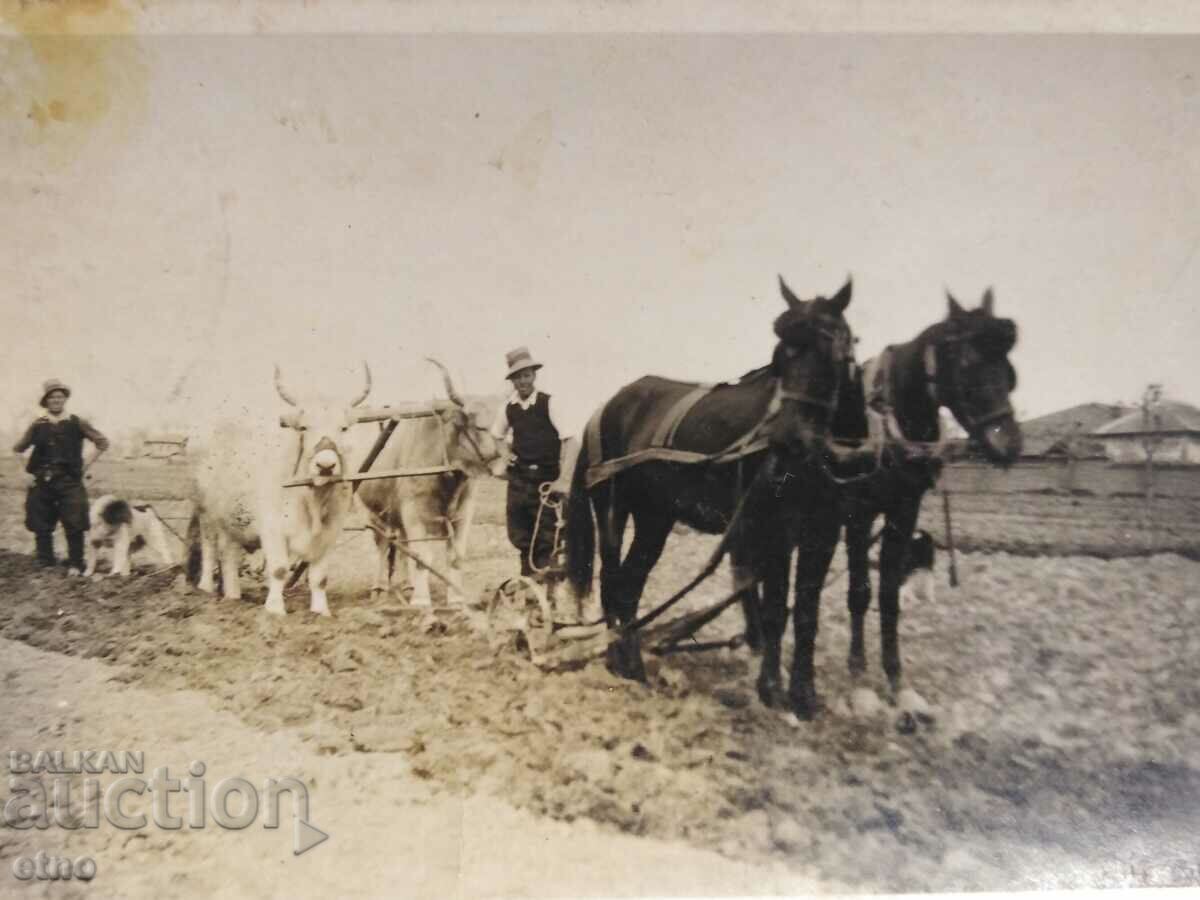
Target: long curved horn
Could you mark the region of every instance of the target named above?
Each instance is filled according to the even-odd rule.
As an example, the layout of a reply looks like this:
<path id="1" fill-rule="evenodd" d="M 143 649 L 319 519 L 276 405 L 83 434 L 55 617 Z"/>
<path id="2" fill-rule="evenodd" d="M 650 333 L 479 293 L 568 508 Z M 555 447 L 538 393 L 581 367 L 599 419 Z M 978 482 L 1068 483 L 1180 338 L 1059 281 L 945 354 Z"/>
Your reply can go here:
<path id="1" fill-rule="evenodd" d="M 434 365 L 441 371 L 446 391 L 449 399 L 459 407 L 465 406 L 465 403 L 452 384 L 451 377 L 448 370 L 444 365 L 434 358 L 426 357 L 427 360 Z"/>
<path id="2" fill-rule="evenodd" d="M 280 366 L 276 363 L 274 369 L 274 381 L 275 387 L 281 399 L 285 401 L 289 405 L 298 407 L 299 405 L 295 399 L 286 389 L 282 383 Z"/>
<path id="3" fill-rule="evenodd" d="M 365 385 L 360 395 L 351 402 L 350 406 L 355 407 L 364 402 L 370 394 L 372 387 L 372 376 L 369 366 L 364 359 L 363 366 L 365 377 Z"/>

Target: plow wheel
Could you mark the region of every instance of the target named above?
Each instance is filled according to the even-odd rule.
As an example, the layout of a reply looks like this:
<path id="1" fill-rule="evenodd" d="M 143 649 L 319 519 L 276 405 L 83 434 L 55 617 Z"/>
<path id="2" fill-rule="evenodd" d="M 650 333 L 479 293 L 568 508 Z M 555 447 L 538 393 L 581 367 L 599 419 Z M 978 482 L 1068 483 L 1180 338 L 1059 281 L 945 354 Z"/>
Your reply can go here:
<path id="1" fill-rule="evenodd" d="M 488 624 L 492 642 L 494 648 L 514 640 L 518 649 L 526 648 L 531 658 L 539 657 L 551 642 L 554 628 L 552 608 L 545 587 L 530 577 L 521 576 L 505 580 L 494 592 L 487 608 Z"/>

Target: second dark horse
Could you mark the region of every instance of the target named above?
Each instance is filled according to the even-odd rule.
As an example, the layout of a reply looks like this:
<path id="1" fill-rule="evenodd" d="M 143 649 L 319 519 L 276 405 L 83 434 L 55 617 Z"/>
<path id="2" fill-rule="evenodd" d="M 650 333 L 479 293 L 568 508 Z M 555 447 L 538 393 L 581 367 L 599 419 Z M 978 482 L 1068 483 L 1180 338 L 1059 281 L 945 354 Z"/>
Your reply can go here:
<path id="1" fill-rule="evenodd" d="M 800 598 L 819 591 L 840 532 L 836 486 L 828 476 L 831 461 L 830 424 L 852 361 L 852 335 L 843 315 L 853 294 L 850 280 L 832 297 L 801 301 L 779 280 L 788 309 L 773 323 L 777 342 L 770 364 L 733 383 L 716 387 L 696 403 L 677 425 L 673 446 L 700 454 L 719 454 L 762 423 L 768 445 L 735 461 L 717 463 L 652 460 L 637 463 L 587 488 L 586 473 L 590 463 L 587 441 L 580 455 L 568 509 L 567 541 L 569 578 L 578 594 L 591 590 L 597 530 L 599 534 L 601 604 L 609 627 L 616 630 L 635 620 L 644 586 L 676 521 L 707 533 L 725 533 L 742 503 L 732 561 L 737 571 L 762 584 L 761 623 L 763 661 L 758 686 L 761 699 L 771 705 L 788 704 L 801 715 L 811 715 L 815 701 L 812 676 L 792 680 L 792 694 L 784 700 L 780 680 L 781 645 L 788 614 L 788 568 L 792 550 L 799 547 L 795 582 L 798 643 L 815 639 L 816 619 L 809 620 Z M 610 460 L 631 454 L 647 430 L 652 430 L 696 385 L 647 376 L 623 388 L 606 403 L 599 416 L 601 459 Z M 608 648 L 607 665 L 616 675 L 645 679 L 637 632 L 627 631 Z M 635 531 L 631 547 L 622 559 L 624 531 L 632 515 Z"/>

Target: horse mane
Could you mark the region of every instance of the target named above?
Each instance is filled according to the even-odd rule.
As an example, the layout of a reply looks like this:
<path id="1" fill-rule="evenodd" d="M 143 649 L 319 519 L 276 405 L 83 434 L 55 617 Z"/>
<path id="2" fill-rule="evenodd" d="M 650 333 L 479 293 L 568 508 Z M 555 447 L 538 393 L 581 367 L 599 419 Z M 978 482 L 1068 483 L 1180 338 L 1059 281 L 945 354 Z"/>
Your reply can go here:
<path id="1" fill-rule="evenodd" d="M 944 319 L 924 329 L 913 341 L 923 346 L 945 340 L 969 340 L 987 359 L 1001 358 L 1012 350 L 1017 340 L 1017 326 L 1014 320 L 987 315 L 978 310 L 972 310 L 962 315 Z"/>

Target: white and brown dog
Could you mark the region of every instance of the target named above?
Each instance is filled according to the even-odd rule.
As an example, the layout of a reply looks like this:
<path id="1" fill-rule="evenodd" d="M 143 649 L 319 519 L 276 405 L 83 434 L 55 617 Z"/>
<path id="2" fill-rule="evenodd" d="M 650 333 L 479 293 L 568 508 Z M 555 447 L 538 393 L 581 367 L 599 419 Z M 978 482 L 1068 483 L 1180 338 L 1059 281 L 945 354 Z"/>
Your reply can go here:
<path id="1" fill-rule="evenodd" d="M 90 510 L 90 551 L 85 576 L 94 576 L 102 547 L 112 547 L 110 575 L 130 576 L 130 553 L 148 545 L 160 558 L 164 566 L 173 565 L 176 561 L 167 543 L 162 522 L 152 507 L 147 504 L 132 503 L 112 495 L 105 495 L 94 501 Z"/>

